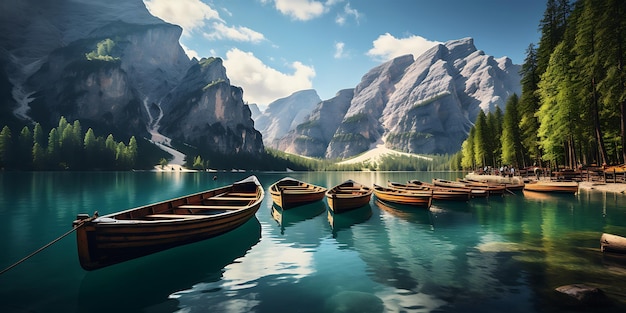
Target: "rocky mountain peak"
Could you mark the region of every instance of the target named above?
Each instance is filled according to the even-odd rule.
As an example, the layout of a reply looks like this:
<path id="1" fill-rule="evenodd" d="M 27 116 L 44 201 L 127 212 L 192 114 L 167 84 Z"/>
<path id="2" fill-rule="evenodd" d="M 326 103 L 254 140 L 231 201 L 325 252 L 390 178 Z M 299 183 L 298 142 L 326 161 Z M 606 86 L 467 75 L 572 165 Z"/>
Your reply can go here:
<path id="1" fill-rule="evenodd" d="M 276 145 L 287 151 L 318 157 L 335 158 L 347 158 L 368 150 L 378 142 L 384 142 L 386 147 L 399 151 L 422 154 L 453 153 L 459 150 L 480 110 L 489 111 L 499 107 L 503 110 L 506 99 L 514 93 L 521 93 L 519 66 L 513 64 L 509 58 L 496 59 L 477 49 L 472 38 L 464 38 L 437 45 L 414 59 L 411 55 L 401 56 L 377 66 L 364 75 L 354 90 L 352 98 L 332 98 L 336 106 L 347 107 L 346 113 L 335 127 L 326 123 L 325 128 L 335 130 L 330 142 L 319 132 L 310 132 L 307 126 L 323 120 L 337 119 L 328 115 L 321 117 L 311 115 L 309 119 L 279 140 Z M 322 155 L 319 148 L 311 149 L 311 142 L 320 143 L 328 142 Z M 337 101 L 349 101 L 338 106 Z"/>

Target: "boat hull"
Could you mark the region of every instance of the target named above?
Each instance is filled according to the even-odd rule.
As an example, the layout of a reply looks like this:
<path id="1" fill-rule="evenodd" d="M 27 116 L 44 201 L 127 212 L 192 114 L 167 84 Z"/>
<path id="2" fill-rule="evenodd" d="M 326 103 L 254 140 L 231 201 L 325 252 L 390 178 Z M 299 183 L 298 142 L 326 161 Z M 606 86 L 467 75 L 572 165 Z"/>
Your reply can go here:
<path id="1" fill-rule="evenodd" d="M 525 190 L 537 192 L 547 192 L 573 194 L 577 193 L 579 189 L 578 183 L 574 182 L 538 182 L 532 183 L 525 184 L 524 189 Z"/>
<path id="2" fill-rule="evenodd" d="M 373 194 L 380 200 L 393 203 L 407 205 L 429 208 L 432 202 L 433 196 L 433 190 L 413 190 L 401 189 L 385 188 L 381 186 L 374 186 Z"/>
<path id="3" fill-rule="evenodd" d="M 347 181 L 334 187 L 326 192 L 327 203 L 330 209 L 335 213 L 340 213 L 358 208 L 366 205 L 371 201 L 372 189 L 352 181 Z"/>

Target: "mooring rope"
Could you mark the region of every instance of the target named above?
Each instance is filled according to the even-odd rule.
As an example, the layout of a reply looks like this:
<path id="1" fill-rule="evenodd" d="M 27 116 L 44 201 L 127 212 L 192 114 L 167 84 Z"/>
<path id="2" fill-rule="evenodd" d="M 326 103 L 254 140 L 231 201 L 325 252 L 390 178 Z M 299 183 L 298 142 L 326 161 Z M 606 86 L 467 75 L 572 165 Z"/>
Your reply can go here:
<path id="1" fill-rule="evenodd" d="M 1 275 L 20 264 L 34 256 L 62 239 L 75 231 L 79 228 L 83 226 L 86 221 L 90 221 L 92 220 L 97 216 L 93 216 L 93 217 L 83 220 L 80 221 L 80 222 L 73 226 L 73 228 L 59 237 L 48 243 L 30 254 L 23 258 L 1 271 L 0 270 L 0 275 Z"/>

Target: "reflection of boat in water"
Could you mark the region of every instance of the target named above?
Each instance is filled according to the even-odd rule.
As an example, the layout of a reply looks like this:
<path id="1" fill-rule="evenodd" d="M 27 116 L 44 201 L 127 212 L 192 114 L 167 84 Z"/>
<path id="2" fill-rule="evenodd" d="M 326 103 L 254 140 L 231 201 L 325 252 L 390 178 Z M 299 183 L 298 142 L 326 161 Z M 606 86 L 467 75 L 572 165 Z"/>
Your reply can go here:
<path id="1" fill-rule="evenodd" d="M 469 224 L 474 223 L 474 218 L 472 213 L 468 210 L 463 208 L 455 202 L 450 202 L 450 204 L 454 204 L 454 206 L 436 206 L 434 205 L 429 209 L 431 218 L 431 222 L 434 228 L 447 228 L 454 229 L 454 227 L 461 225 L 465 225 Z"/>
<path id="2" fill-rule="evenodd" d="M 378 198 L 375 202 L 375 205 L 382 210 L 395 216 L 411 222 L 415 221 L 419 223 L 426 224 L 430 224 L 430 214 L 429 210 L 422 209 L 416 210 L 414 206 L 409 205 L 397 204 L 381 201 Z"/>
<path id="3" fill-rule="evenodd" d="M 253 218 L 236 229 L 223 235 L 187 245 L 177 247 L 160 253 L 154 254 L 95 271 L 87 272 L 82 281 L 79 292 L 77 312 L 118 312 L 123 307 L 123 311 L 140 312 L 157 305 L 163 305 L 171 294 L 178 291 L 188 289 L 194 285 L 203 282 L 213 282 L 221 279 L 223 273 L 222 269 L 244 255 L 254 246 L 258 243 L 261 237 L 261 225 L 257 218 Z"/>
<path id="4" fill-rule="evenodd" d="M 281 229 L 281 234 L 284 234 L 285 229 L 292 225 L 305 220 L 311 219 L 317 216 L 326 210 L 326 206 L 323 202 L 319 201 L 312 203 L 308 204 L 299 206 L 288 210 L 284 210 L 276 204 L 272 204 L 271 212 L 273 219 L 277 222 Z"/>
<path id="5" fill-rule="evenodd" d="M 336 214 L 330 210 L 327 211 L 327 217 L 330 225 L 332 229 L 333 236 L 336 236 L 337 232 L 340 230 L 349 228 L 354 225 L 365 222 L 371 217 L 372 213 L 372 209 L 370 204 L 368 204 L 359 208 L 351 210 L 347 212 L 339 214 Z"/>
<path id="6" fill-rule="evenodd" d="M 556 200 L 561 199 L 573 198 L 573 194 L 569 193 L 564 193 L 542 192 L 534 191 L 523 189 L 522 193 L 525 199 L 531 200 L 539 202 L 544 201 L 552 201 Z"/>
<path id="7" fill-rule="evenodd" d="M 270 185 L 270 192 L 273 202 L 283 209 L 286 210 L 305 204 L 318 201 L 323 199 L 327 189 L 323 187 L 311 184 L 288 177 L 286 177 Z"/>

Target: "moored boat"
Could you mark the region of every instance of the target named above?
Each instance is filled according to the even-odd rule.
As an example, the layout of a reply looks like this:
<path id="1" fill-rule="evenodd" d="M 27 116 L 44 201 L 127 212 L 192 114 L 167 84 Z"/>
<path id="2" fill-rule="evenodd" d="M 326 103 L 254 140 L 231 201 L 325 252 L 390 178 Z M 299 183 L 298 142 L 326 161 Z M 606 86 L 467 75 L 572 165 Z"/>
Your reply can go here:
<path id="1" fill-rule="evenodd" d="M 285 210 L 305 204 L 317 201 L 322 200 L 327 190 L 327 188 L 311 184 L 290 177 L 286 177 L 270 185 L 270 192 L 273 202 Z"/>
<path id="2" fill-rule="evenodd" d="M 164 201 L 101 216 L 95 214 L 91 218 L 86 214 L 80 214 L 73 224 L 76 229 L 77 246 L 80 264 L 86 270 L 94 270 L 178 246 L 214 237 L 233 230 L 254 217 L 264 197 L 264 190 L 255 175 L 226 186 Z"/>
<path id="3" fill-rule="evenodd" d="M 602 233 L 600 241 L 601 247 L 601 251 L 604 252 L 626 254 L 626 237 L 619 236 L 614 234 Z"/>
<path id="4" fill-rule="evenodd" d="M 351 180 L 346 181 L 333 187 L 326 192 L 327 201 L 328 205 L 333 212 L 339 213 L 358 208 L 364 206 L 369 203 L 373 191 L 371 188 Z"/>
<path id="5" fill-rule="evenodd" d="M 392 188 L 414 190 L 432 190 L 433 196 L 432 195 L 433 200 L 452 201 L 467 201 L 471 199 L 471 189 L 465 188 L 450 188 L 440 187 L 430 184 L 416 180 L 412 180 L 406 183 L 408 184 L 403 184 L 395 182 L 388 182 L 388 186 Z"/>
<path id="6" fill-rule="evenodd" d="M 546 192 L 563 193 L 574 194 L 578 192 L 579 186 L 577 182 L 569 181 L 538 181 L 525 184 L 524 189 L 525 190 L 539 192 Z"/>
<path id="7" fill-rule="evenodd" d="M 483 182 L 477 182 L 466 180 L 460 179 L 456 180 L 460 183 L 464 184 L 467 188 L 474 189 L 485 190 L 491 195 L 502 195 L 506 191 L 506 187 L 504 185 L 500 185 L 490 184 Z"/>
<path id="8" fill-rule="evenodd" d="M 442 179 L 433 179 L 432 184 L 436 186 L 441 187 L 465 190 L 470 190 L 471 198 L 484 198 L 489 196 L 490 192 L 483 188 L 474 188 L 470 187 L 465 184 L 458 182 L 450 181 Z"/>
<path id="9" fill-rule="evenodd" d="M 376 197 L 381 200 L 387 202 L 416 206 L 422 207 L 429 208 L 432 202 L 433 195 L 433 191 L 429 189 L 419 190 L 404 189 L 392 188 L 385 187 L 378 185 L 374 184 L 373 192 Z"/>

